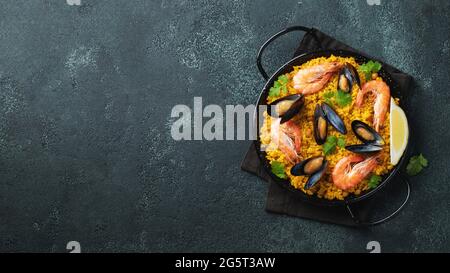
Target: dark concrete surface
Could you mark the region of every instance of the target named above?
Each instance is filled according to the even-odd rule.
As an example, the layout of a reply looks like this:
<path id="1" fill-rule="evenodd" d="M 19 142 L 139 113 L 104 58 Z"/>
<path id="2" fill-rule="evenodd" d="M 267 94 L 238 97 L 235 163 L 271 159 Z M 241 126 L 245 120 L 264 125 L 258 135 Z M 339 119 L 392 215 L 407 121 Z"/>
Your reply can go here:
<path id="1" fill-rule="evenodd" d="M 365 251 L 367 242 L 374 240 L 381 242 L 382 251 L 450 251 L 450 230 L 449 131 L 450 2 L 445 0 L 421 1 L 381 1 L 381 6 L 369 6 L 365 0 L 344 1 L 131 1 L 81 0 L 82 6 L 69 6 L 65 0 L 24 1 L 1 1 L 0 16 L 0 251 L 66 252 L 67 241 L 79 241 L 84 252 L 246 251 L 304 252 Z M 411 116 L 417 151 L 423 152 L 431 165 L 423 174 L 410 179 L 413 186 L 411 201 L 398 217 L 384 225 L 359 230 L 266 213 L 264 209 L 267 185 L 259 179 L 240 170 L 239 165 L 249 141 L 173 141 L 170 134 L 172 107 L 177 104 L 193 105 L 193 96 L 202 96 L 204 104 L 252 104 L 264 83 L 257 71 L 254 62 L 256 50 L 268 36 L 287 26 L 297 24 L 316 27 L 355 47 L 380 58 L 414 76 L 417 85 L 410 90 Z M 299 36 L 294 34 L 270 47 L 265 66 L 274 69 L 290 58 Z"/>

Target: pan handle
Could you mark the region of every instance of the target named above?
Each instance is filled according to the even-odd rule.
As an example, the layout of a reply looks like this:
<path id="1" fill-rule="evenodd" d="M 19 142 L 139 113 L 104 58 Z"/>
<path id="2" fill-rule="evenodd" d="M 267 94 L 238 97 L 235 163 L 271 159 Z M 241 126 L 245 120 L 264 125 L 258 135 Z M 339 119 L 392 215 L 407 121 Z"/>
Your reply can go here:
<path id="1" fill-rule="evenodd" d="M 402 174 L 399 177 L 404 183 L 407 189 L 407 193 L 405 198 L 401 205 L 393 212 L 389 215 L 381 219 L 375 221 L 365 222 L 360 221 L 356 215 L 353 212 L 350 206 L 350 204 L 346 204 L 346 207 L 351 217 L 355 222 L 357 224 L 360 226 L 372 226 L 381 224 L 389 220 L 398 214 L 408 202 L 410 195 L 410 184 L 407 178 Z"/>
<path id="2" fill-rule="evenodd" d="M 320 49 L 322 49 L 321 43 L 313 31 L 313 28 L 310 28 L 302 26 L 293 26 L 285 29 L 277 33 L 268 39 L 261 47 L 258 52 L 256 61 L 258 69 L 263 78 L 267 81 L 269 78 L 268 74 L 266 72 L 262 66 L 261 58 L 264 51 L 268 45 L 281 36 L 290 32 L 295 31 L 303 31 L 307 33 L 307 34 L 311 34 L 313 38 L 317 43 Z"/>

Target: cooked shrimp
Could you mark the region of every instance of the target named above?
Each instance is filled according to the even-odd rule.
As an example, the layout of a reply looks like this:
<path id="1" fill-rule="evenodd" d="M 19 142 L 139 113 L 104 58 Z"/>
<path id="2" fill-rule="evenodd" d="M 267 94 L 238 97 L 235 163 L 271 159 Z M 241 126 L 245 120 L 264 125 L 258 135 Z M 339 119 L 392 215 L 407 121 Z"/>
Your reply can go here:
<path id="1" fill-rule="evenodd" d="M 353 155 L 342 158 L 336 165 L 332 173 L 333 182 L 339 189 L 346 190 L 350 189 L 354 187 L 364 180 L 373 170 L 378 164 L 378 156 L 373 156 L 366 159 L 358 155 Z"/>
<path id="2" fill-rule="evenodd" d="M 301 143 L 302 133 L 301 129 L 297 124 L 292 121 L 288 121 L 282 125 L 283 129 L 283 130 L 290 138 L 294 140 L 294 146 L 297 153 L 300 153 L 301 151 Z"/>
<path id="3" fill-rule="evenodd" d="M 317 65 L 307 68 L 299 70 L 293 78 L 294 88 L 304 95 L 308 94 L 312 94 L 317 92 L 321 90 L 329 81 L 333 74 L 339 70 L 342 66 L 342 64 L 335 62 L 328 63 L 322 64 Z"/>
<path id="4" fill-rule="evenodd" d="M 358 92 L 356 100 L 356 107 L 362 107 L 365 94 L 369 93 L 373 93 L 376 97 L 374 105 L 374 112 L 373 125 L 378 133 L 383 126 L 385 121 L 387 112 L 388 112 L 390 104 L 390 89 L 388 85 L 383 81 L 376 80 L 372 80 L 364 84 L 361 90 Z"/>
<path id="5" fill-rule="evenodd" d="M 277 118 L 272 120 L 271 129 L 271 134 L 272 140 L 280 151 L 284 154 L 289 161 L 293 163 L 297 163 L 299 159 L 299 155 L 301 151 L 301 139 L 302 135 L 300 127 L 292 121 L 289 121 L 283 124 L 279 124 L 281 119 Z"/>

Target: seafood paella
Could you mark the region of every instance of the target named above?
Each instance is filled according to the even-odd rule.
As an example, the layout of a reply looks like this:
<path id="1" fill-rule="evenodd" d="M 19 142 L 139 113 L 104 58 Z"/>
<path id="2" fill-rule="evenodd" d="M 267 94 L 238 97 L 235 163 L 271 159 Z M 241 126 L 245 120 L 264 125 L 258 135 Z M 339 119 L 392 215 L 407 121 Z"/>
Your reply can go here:
<path id="1" fill-rule="evenodd" d="M 294 66 L 292 71 L 280 76 L 270 89 L 267 101 L 268 108 L 264 113 L 264 121 L 260 130 L 260 141 L 273 173 L 280 178 L 288 180 L 293 187 L 307 194 L 330 200 L 342 200 L 350 194 L 359 195 L 366 191 L 377 187 L 383 177 L 398 163 L 397 159 L 391 158 L 390 149 L 390 109 L 392 104 L 398 104 L 398 100 L 391 97 L 390 87 L 378 74 L 382 66 L 379 62 L 370 61 L 361 65 L 352 57 L 333 56 L 315 58 L 299 66 Z"/>

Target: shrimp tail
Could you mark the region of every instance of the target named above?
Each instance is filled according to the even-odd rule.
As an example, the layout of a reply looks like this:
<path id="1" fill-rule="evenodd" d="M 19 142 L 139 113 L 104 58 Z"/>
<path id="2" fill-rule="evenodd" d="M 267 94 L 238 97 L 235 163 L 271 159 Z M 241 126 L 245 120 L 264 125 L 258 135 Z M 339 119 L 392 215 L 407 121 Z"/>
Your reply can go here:
<path id="1" fill-rule="evenodd" d="M 379 163 L 379 156 L 377 155 L 378 156 L 373 156 L 368 158 L 362 162 L 354 166 L 353 171 L 359 174 L 360 177 L 363 177 L 363 179 L 368 176 Z"/>
<path id="2" fill-rule="evenodd" d="M 365 94 L 367 89 L 360 89 L 357 94 L 356 101 L 355 103 L 358 108 L 361 108 L 363 106 L 364 98 Z"/>

